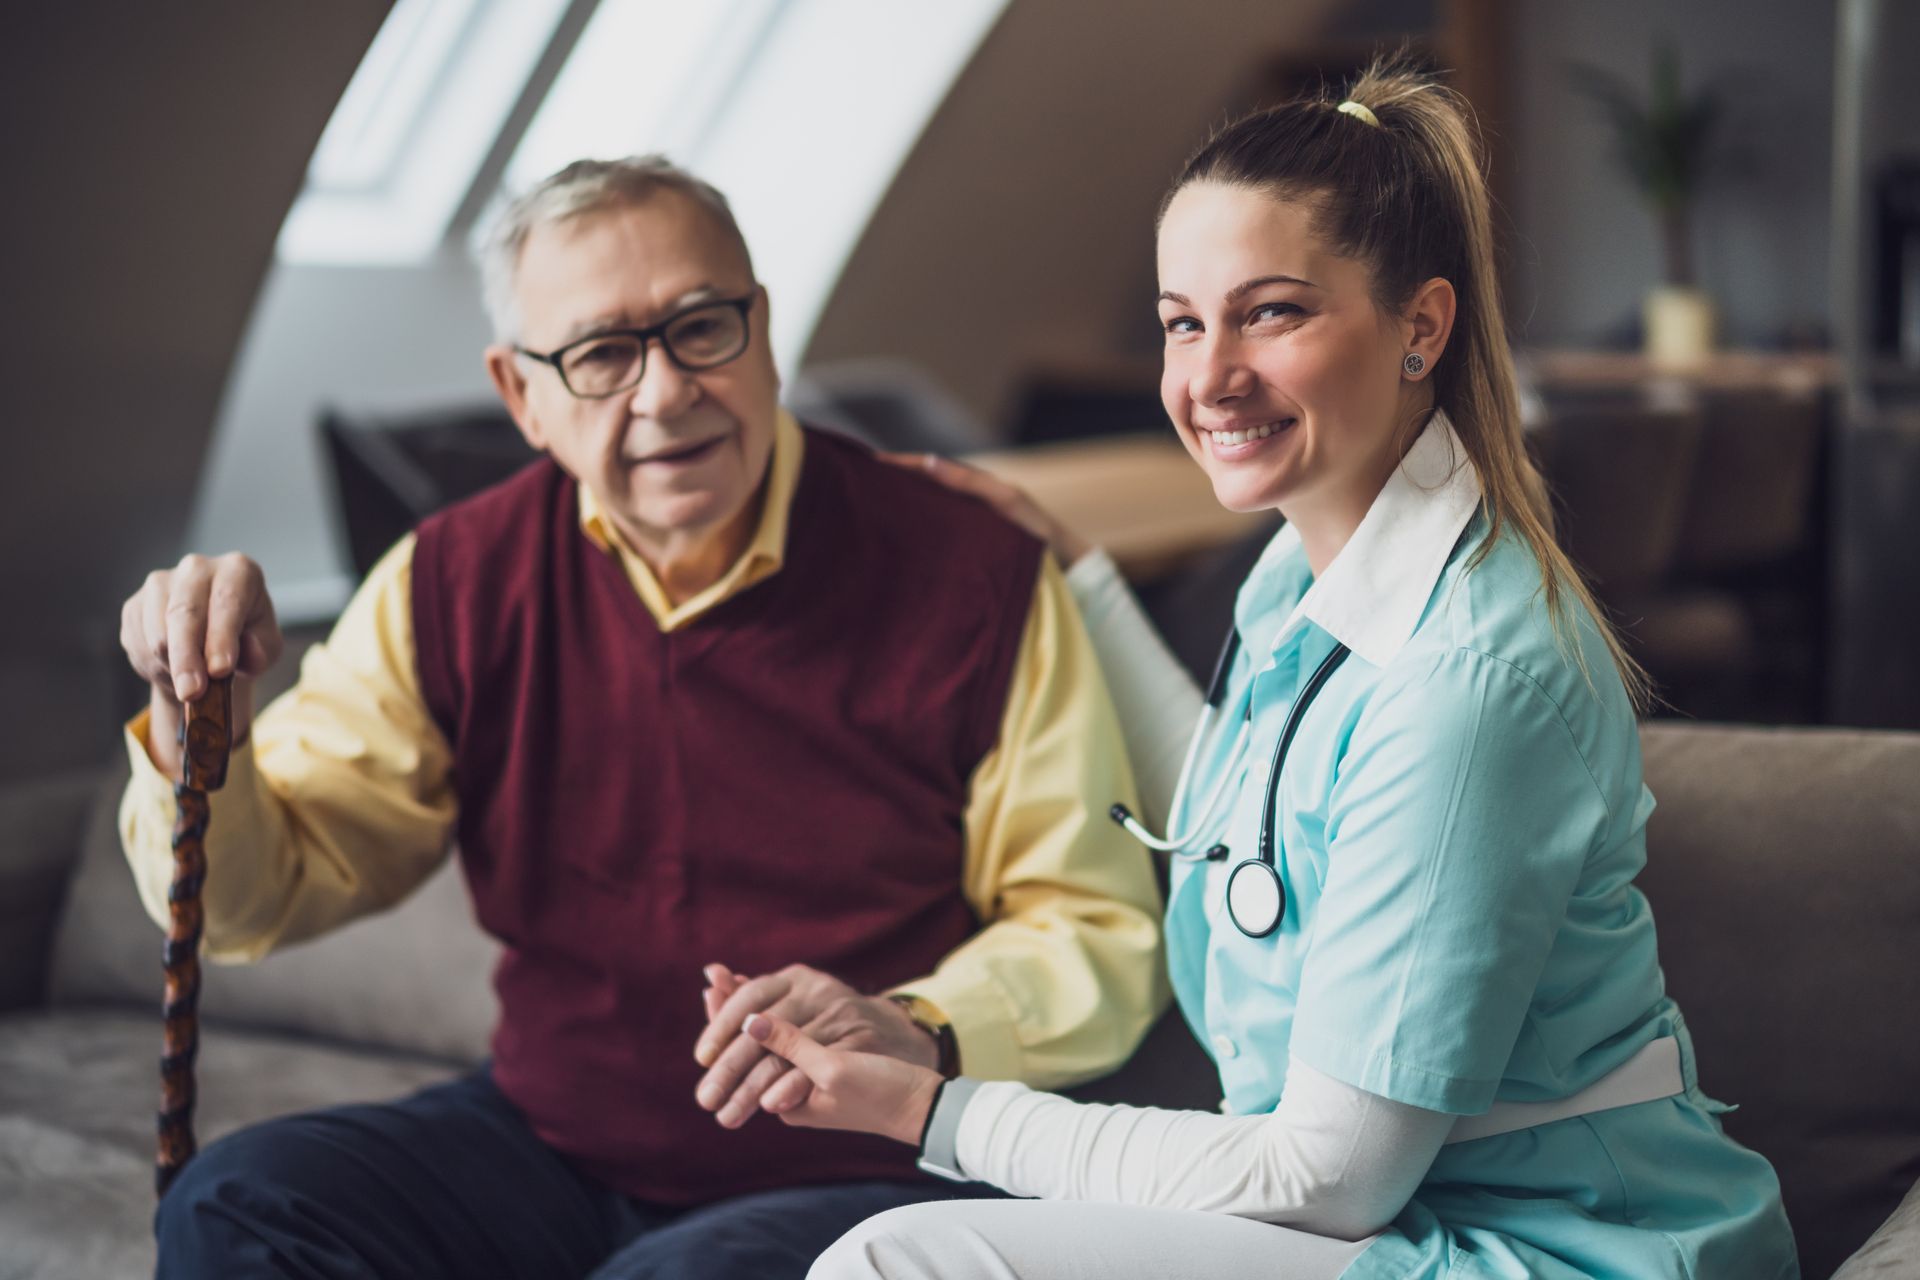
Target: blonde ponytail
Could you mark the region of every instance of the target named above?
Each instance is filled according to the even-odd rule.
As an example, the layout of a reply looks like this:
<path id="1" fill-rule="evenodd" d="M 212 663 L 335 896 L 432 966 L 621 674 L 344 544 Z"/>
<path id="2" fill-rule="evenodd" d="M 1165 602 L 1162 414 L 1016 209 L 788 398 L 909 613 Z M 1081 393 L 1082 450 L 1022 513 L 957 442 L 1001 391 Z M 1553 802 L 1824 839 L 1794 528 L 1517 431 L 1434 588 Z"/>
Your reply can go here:
<path id="1" fill-rule="evenodd" d="M 1398 56 L 1377 59 L 1340 98 L 1324 97 L 1287 104 L 1244 118 L 1215 135 L 1188 163 L 1163 202 L 1194 181 L 1250 186 L 1316 205 L 1316 230 L 1341 252 L 1370 264 L 1378 306 L 1399 314 L 1422 283 L 1437 276 L 1453 284 L 1458 304 L 1453 335 L 1431 378 L 1437 407 L 1446 412 L 1481 482 L 1489 533 L 1468 564 L 1477 567 L 1509 526 L 1528 545 L 1541 568 L 1541 589 L 1557 638 L 1592 682 L 1575 632 L 1575 609 L 1591 615 L 1636 711 L 1648 707 L 1651 685 L 1556 539 L 1546 485 L 1527 452 L 1521 423 L 1516 373 L 1499 298 L 1489 200 L 1472 112 L 1454 92 Z"/>

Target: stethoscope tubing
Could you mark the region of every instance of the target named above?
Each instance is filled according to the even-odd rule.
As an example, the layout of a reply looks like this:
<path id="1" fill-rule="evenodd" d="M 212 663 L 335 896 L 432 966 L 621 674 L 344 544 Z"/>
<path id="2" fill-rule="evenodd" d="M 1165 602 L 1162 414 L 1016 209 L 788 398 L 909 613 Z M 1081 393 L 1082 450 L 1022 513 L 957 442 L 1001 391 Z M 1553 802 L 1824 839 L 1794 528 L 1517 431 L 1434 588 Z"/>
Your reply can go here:
<path id="1" fill-rule="evenodd" d="M 1259 860 L 1271 866 L 1275 865 L 1274 837 L 1278 790 L 1282 769 L 1294 738 L 1305 715 L 1322 688 L 1351 652 L 1345 644 L 1338 644 L 1316 669 L 1294 703 L 1277 744 L 1268 777 L 1262 812 L 1258 849 Z"/>
<path id="2" fill-rule="evenodd" d="M 1125 804 L 1117 803 L 1110 807 L 1109 816 L 1150 850 L 1170 854 L 1179 861 L 1201 861 L 1208 854 L 1191 850 L 1215 822 L 1222 802 L 1230 790 L 1248 745 L 1251 717 L 1244 719 L 1215 786 L 1197 815 L 1190 818 L 1184 831 L 1157 837 L 1133 816 Z M 1215 721 L 1219 716 L 1234 657 L 1241 645 L 1237 626 L 1230 626 L 1210 679 L 1203 705 L 1176 780 L 1173 809 L 1177 810 L 1180 797 L 1186 795 L 1203 746 Z"/>
<path id="3" fill-rule="evenodd" d="M 1241 932 L 1250 937 L 1264 937 L 1278 927 L 1287 897 L 1278 873 L 1275 836 L 1278 789 L 1286 757 L 1307 710 L 1329 679 L 1350 654 L 1348 646 L 1338 643 L 1312 674 L 1290 710 L 1275 748 L 1264 791 L 1256 857 L 1244 859 L 1230 871 L 1227 888 L 1228 913 Z M 1220 843 L 1197 852 L 1193 847 L 1217 821 L 1221 804 L 1239 774 L 1251 736 L 1251 705 L 1211 794 L 1184 831 L 1157 838 L 1132 816 L 1124 804 L 1115 804 L 1110 811 L 1111 818 L 1153 850 L 1170 854 L 1178 861 L 1225 860 L 1229 851 Z M 1187 793 L 1206 738 L 1219 715 L 1229 668 L 1241 642 L 1237 627 L 1230 627 L 1206 694 L 1205 701 L 1175 785 L 1174 809 Z M 1258 908 L 1241 909 L 1241 899 L 1259 902 Z M 1235 891 L 1243 882 L 1251 892 Z"/>

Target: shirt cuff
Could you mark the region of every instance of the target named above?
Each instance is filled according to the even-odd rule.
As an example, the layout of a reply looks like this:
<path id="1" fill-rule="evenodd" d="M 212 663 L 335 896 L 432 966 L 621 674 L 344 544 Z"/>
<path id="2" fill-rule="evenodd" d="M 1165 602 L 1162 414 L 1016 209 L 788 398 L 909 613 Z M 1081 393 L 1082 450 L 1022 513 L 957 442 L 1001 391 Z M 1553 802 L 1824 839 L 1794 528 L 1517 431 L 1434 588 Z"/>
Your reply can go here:
<path id="1" fill-rule="evenodd" d="M 173 779 L 160 771 L 150 751 L 150 744 L 154 739 L 154 712 L 145 710 L 127 722 L 127 763 L 132 769 L 132 779 L 127 800 L 138 807 L 144 816 L 164 827 L 171 827 L 179 808 L 173 799 Z M 232 771 L 232 764 L 228 763 L 228 771 Z"/>
<path id="2" fill-rule="evenodd" d="M 1083 615 L 1104 614 L 1115 592 L 1127 589 L 1125 580 L 1111 556 L 1104 548 L 1094 548 L 1064 571 L 1064 578 Z"/>
<path id="3" fill-rule="evenodd" d="M 960 1168 L 957 1151 L 960 1123 L 969 1102 L 983 1082 L 963 1076 L 944 1083 L 938 1093 L 922 1139 L 918 1167 L 924 1172 L 954 1181 L 972 1181 Z"/>
<path id="4" fill-rule="evenodd" d="M 979 1079 L 1021 1079 L 1025 1054 L 1016 1034 L 1014 1012 L 999 991 L 985 978 L 971 980 L 955 975 L 938 972 L 927 977 L 901 986 L 887 994 L 914 995 L 935 1006 L 948 1019 L 957 1044 L 960 1070 Z"/>
<path id="5" fill-rule="evenodd" d="M 122 805 L 122 819 L 135 814 L 153 824 L 154 831 L 169 833 L 178 813 L 174 790 L 177 779 L 168 777 L 153 761 L 149 751 L 151 739 L 150 711 L 143 710 L 125 724 L 123 734 L 130 764 L 130 783 Z M 224 784 L 219 791 L 208 794 L 210 808 L 218 809 L 221 795 L 251 795 L 256 785 L 252 739 L 250 734 L 248 740 L 231 748 Z"/>
<path id="6" fill-rule="evenodd" d="M 1003 1144 L 996 1150 L 994 1137 L 1011 1109 L 1024 1101 L 1033 1103 L 1015 1118 L 1014 1132 L 1021 1133 L 1018 1123 L 1058 1107 L 1073 1109 L 1076 1105 L 1058 1096 L 1037 1094 L 1025 1084 L 1008 1081 L 984 1082 L 973 1091 L 957 1125 L 954 1140 L 954 1165 L 968 1180 L 987 1182 L 1011 1191 L 1015 1177 L 1014 1153 Z"/>
<path id="7" fill-rule="evenodd" d="M 178 779 L 166 776 L 154 762 L 150 753 L 151 735 L 151 710 L 144 709 L 124 724 L 124 734 L 134 783 L 157 796 L 164 796 L 167 819 L 171 823 L 174 812 L 173 788 Z M 251 786 L 253 761 L 252 736 L 250 732 L 247 739 L 231 746 L 227 772 L 221 790 L 236 790 L 236 781 Z"/>

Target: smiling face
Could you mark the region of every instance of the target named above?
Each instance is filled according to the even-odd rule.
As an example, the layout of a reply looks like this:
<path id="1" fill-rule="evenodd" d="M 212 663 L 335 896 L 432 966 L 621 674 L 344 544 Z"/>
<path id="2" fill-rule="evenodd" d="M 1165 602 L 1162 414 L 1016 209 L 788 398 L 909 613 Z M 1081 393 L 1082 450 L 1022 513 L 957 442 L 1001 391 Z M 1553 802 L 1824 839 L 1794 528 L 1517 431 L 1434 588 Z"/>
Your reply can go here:
<path id="1" fill-rule="evenodd" d="M 1159 315 L 1165 331 L 1162 401 L 1184 445 L 1210 477 L 1219 501 L 1233 511 L 1279 508 L 1306 535 L 1314 524 L 1337 517 L 1351 533 L 1397 462 L 1396 429 L 1420 411 L 1401 370 L 1408 350 L 1426 350 L 1410 322 L 1383 315 L 1373 299 L 1367 265 L 1336 253 L 1314 233 L 1312 204 L 1203 180 L 1180 189 L 1166 211 L 1158 237 Z"/>
<path id="2" fill-rule="evenodd" d="M 573 397 L 555 370 L 496 344 L 487 353 L 489 371 L 522 432 L 583 484 L 634 546 L 651 557 L 678 559 L 720 542 L 744 545 L 773 446 L 778 384 L 767 335 L 768 303 L 739 244 L 708 210 L 670 189 L 645 200 L 534 227 L 522 248 L 515 278 L 522 347 L 546 353 L 600 331 L 651 327 L 698 303 L 752 295 L 749 343 L 738 359 L 692 374 L 675 366 L 657 341 L 649 342 L 643 378 L 631 389 L 599 400 Z"/>

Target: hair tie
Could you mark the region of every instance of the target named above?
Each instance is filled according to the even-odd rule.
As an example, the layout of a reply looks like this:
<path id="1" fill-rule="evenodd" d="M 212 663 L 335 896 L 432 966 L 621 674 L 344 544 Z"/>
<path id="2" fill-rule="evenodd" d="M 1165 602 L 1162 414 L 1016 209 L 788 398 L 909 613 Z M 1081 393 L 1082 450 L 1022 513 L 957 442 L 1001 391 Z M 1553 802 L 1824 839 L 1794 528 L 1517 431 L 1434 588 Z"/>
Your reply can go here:
<path id="1" fill-rule="evenodd" d="M 1375 128 L 1380 127 L 1380 122 L 1372 110 L 1363 104 L 1349 99 L 1338 104 L 1337 111 L 1354 117 Z"/>

